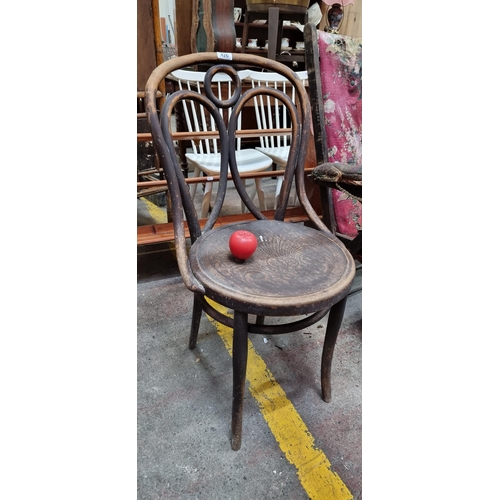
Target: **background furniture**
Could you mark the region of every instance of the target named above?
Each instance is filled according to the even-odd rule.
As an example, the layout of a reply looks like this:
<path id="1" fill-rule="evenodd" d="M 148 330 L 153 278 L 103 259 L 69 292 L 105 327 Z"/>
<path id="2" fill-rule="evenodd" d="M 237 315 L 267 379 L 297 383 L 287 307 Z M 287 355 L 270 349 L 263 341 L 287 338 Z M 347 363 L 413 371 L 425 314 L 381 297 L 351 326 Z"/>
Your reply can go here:
<path id="1" fill-rule="evenodd" d="M 271 6 L 274 4 L 247 4 L 247 7 L 244 18 L 244 24 L 242 36 L 242 46 L 240 50 L 243 54 L 247 49 L 249 26 L 256 20 L 266 20 L 264 26 L 268 29 L 265 33 L 265 38 L 268 42 L 267 52 L 266 56 L 271 59 L 282 61 L 287 61 L 291 55 L 291 50 L 293 50 L 294 40 L 291 41 L 292 46 L 286 49 L 281 49 L 281 40 L 283 36 L 283 21 L 297 21 L 304 25 L 307 21 L 307 13 L 304 8 L 299 8 L 294 5 L 289 5 Z M 303 51 L 298 53 L 296 60 L 304 61 Z M 287 54 L 281 54 L 285 50 Z"/>
<path id="2" fill-rule="evenodd" d="M 362 108 L 361 82 L 362 78 L 361 39 L 320 31 L 309 22 L 304 29 L 306 48 L 306 61 L 311 102 L 313 113 L 313 123 L 318 166 L 309 177 L 320 186 L 323 220 L 344 242 L 354 256 L 359 258 L 361 251 L 361 211 L 360 204 L 362 197 L 362 130 L 361 126 Z"/>
<path id="3" fill-rule="evenodd" d="M 328 315 L 321 365 L 322 399 L 327 402 L 331 400 L 331 366 L 334 348 L 355 271 L 353 258 L 342 244 L 316 214 L 307 197 L 304 180 L 304 167 L 307 157 L 311 115 L 309 100 L 303 84 L 291 69 L 275 61 L 247 54 L 233 54 L 229 56 L 209 52 L 182 56 L 165 62 L 154 70 L 146 85 L 146 108 L 154 142 L 171 194 L 177 260 L 182 278 L 187 288 L 194 293 L 194 299 L 189 348 L 195 349 L 202 311 L 233 330 L 233 385 L 231 443 L 233 451 L 241 447 L 243 406 L 249 333 L 270 335 L 294 332 L 308 327 Z M 204 105 L 216 122 L 220 136 L 221 152 L 219 188 L 213 210 L 202 228 L 196 215 L 188 187 L 176 154 L 172 129 L 161 125 L 156 103 L 156 92 L 161 81 L 172 72 L 197 63 L 209 65 L 204 86 L 206 90 L 211 88 L 210 81 L 220 72 L 229 74 L 234 83 L 234 95 L 221 102 L 213 93 L 203 96 L 197 94 L 196 101 Z M 291 144 L 281 192 L 273 219 L 267 219 L 251 200 L 239 175 L 235 152 L 238 117 L 246 103 L 261 93 L 285 103 L 291 116 Z M 244 93 L 234 65 L 276 72 L 288 78 L 296 93 L 296 104 L 284 93 L 261 85 Z M 229 170 L 238 193 L 253 216 L 251 220 L 223 226 L 216 225 L 224 199 L 224 189 L 227 185 Z M 228 239 L 237 230 L 246 230 L 255 235 L 259 244 L 254 254 L 242 263 L 235 261 L 228 249 Z M 283 222 L 293 179 L 296 184 L 299 201 L 308 217 L 309 225 Z M 175 106 L 184 99 L 194 97 L 189 91 L 181 90 L 167 97 L 162 114 L 167 118 L 161 122 L 168 125 Z M 219 108 L 234 108 L 227 126 L 220 115 Z M 234 317 L 222 316 L 213 302 L 234 310 Z M 276 323 L 272 317 L 291 317 L 288 323 Z M 184 215 L 188 229 L 188 243 L 185 232 Z"/>
<path id="4" fill-rule="evenodd" d="M 262 130 L 288 128 L 291 124 L 290 116 L 285 106 L 269 96 L 260 95 L 258 98 L 254 98 L 254 103 L 257 127 Z M 270 157 L 275 165 L 280 168 L 285 168 L 288 158 L 290 147 L 290 135 L 265 135 L 264 132 L 260 138 L 260 147 L 255 148 Z M 289 90 L 288 79 L 276 73 L 255 71 L 246 76 L 247 80 L 251 81 L 253 88 L 262 85 L 282 90 L 286 94 Z M 282 183 L 282 177 L 278 177 L 274 208 L 276 208 L 278 198 Z M 304 84 L 307 80 L 307 71 L 301 71 L 296 74 Z M 296 98 L 295 89 L 291 87 L 290 96 L 294 104 Z"/>

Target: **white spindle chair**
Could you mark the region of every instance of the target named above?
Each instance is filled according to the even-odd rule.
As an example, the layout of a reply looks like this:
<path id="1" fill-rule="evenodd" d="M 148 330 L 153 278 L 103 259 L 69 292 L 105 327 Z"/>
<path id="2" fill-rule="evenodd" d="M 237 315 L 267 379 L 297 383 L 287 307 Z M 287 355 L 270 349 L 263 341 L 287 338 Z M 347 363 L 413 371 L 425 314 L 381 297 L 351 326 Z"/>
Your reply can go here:
<path id="1" fill-rule="evenodd" d="M 287 128 L 291 126 L 290 121 L 285 105 L 270 97 L 261 95 L 254 99 L 257 127 L 262 130 L 269 129 L 274 129 Z M 260 138 L 260 147 L 255 148 L 259 151 L 267 155 L 278 167 L 285 168 L 288 157 L 290 148 L 290 135 L 275 136 L 263 135 Z M 253 88 L 260 86 L 271 87 L 286 92 L 287 84 L 288 79 L 276 73 L 258 72 L 252 72 L 247 76 L 247 80 L 251 81 Z M 283 178 L 279 175 L 277 182 L 274 207 L 276 208 L 277 200 L 281 187 Z M 301 71 L 296 73 L 304 84 L 307 80 L 307 71 Z M 295 90 L 292 88 L 290 97 L 295 104 Z"/>

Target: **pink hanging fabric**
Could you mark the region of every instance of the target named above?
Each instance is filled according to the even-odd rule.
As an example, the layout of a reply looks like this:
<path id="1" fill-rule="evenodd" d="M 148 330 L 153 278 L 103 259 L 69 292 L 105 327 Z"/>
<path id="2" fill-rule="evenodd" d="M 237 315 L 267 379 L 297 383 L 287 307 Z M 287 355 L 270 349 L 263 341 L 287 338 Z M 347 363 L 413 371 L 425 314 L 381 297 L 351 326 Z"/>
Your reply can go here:
<path id="1" fill-rule="evenodd" d="M 326 32 L 318 31 L 321 81 L 323 94 L 324 115 L 328 148 L 328 162 L 354 163 L 361 165 L 362 155 L 361 143 L 362 127 L 361 63 L 361 39 Z"/>
<path id="2" fill-rule="evenodd" d="M 362 73 L 362 46 L 361 39 L 337 34 L 318 31 L 321 81 L 323 96 L 325 131 L 328 153 L 327 162 L 335 162 L 355 164 L 361 173 L 362 161 L 362 95 L 361 91 Z M 343 192 L 334 192 L 333 200 L 337 224 L 339 232 L 351 236 L 355 236 L 361 228 L 361 203 L 353 197 Z"/>

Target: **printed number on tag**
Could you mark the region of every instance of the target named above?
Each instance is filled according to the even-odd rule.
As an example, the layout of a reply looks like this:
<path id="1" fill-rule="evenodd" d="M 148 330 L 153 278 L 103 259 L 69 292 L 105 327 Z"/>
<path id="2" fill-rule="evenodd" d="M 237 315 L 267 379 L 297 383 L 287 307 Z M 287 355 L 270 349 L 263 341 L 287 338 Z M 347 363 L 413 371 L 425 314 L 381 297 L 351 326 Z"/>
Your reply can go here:
<path id="1" fill-rule="evenodd" d="M 220 59 L 228 60 L 232 60 L 232 55 L 231 53 L 221 52 L 217 52 L 217 57 Z"/>

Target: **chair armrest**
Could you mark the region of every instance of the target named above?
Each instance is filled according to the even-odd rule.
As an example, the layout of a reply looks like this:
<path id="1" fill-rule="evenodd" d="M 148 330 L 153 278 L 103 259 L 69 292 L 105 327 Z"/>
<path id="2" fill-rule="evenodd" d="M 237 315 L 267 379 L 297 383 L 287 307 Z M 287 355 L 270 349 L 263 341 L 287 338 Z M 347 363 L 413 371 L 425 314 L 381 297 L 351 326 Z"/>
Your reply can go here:
<path id="1" fill-rule="evenodd" d="M 342 163 L 324 163 L 314 168 L 314 169 L 309 176 L 310 180 L 315 183 L 325 185 L 332 188 L 337 183 L 352 183 L 357 185 L 361 185 L 362 175 L 362 169 L 361 165 Z"/>

